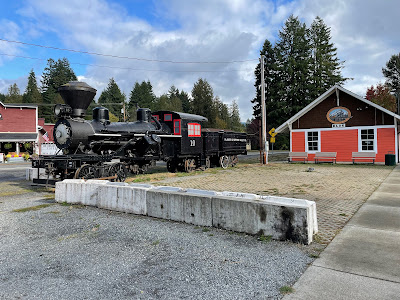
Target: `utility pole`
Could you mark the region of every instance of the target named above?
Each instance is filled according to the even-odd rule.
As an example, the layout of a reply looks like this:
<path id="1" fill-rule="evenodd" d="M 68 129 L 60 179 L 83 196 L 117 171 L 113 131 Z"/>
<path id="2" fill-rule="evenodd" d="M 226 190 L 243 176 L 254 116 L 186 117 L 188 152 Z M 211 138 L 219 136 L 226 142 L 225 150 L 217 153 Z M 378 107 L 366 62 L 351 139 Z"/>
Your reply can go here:
<path id="1" fill-rule="evenodd" d="M 262 118 L 261 127 L 262 135 L 262 139 L 260 142 L 260 146 L 262 150 L 262 154 L 263 160 L 262 164 L 268 164 L 268 146 L 266 138 L 266 120 L 265 99 L 265 82 L 264 69 L 265 55 L 261 55 L 260 64 L 261 62 L 261 106 Z"/>

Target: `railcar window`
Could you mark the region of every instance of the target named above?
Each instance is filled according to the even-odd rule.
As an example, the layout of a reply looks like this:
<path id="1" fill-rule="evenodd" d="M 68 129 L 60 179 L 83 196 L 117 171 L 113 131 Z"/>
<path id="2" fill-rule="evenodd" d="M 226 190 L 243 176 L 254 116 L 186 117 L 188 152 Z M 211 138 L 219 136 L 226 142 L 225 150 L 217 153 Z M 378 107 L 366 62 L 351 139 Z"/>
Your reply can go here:
<path id="1" fill-rule="evenodd" d="M 153 117 L 157 119 L 159 122 L 159 115 L 153 115 Z"/>
<path id="2" fill-rule="evenodd" d="M 201 125 L 197 123 L 188 123 L 188 136 L 191 137 L 200 137 L 201 135 Z"/>
<path id="3" fill-rule="evenodd" d="M 164 117 L 164 121 L 172 121 L 172 114 L 165 114 Z"/>
<path id="4" fill-rule="evenodd" d="M 174 120 L 174 135 L 180 135 L 181 133 L 181 120 Z"/>

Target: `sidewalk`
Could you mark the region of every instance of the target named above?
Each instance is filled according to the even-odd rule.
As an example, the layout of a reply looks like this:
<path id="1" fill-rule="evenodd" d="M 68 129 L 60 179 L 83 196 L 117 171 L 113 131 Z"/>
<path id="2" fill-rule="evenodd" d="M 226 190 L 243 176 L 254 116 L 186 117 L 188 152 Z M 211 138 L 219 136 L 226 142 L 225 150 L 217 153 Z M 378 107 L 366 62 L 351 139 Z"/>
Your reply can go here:
<path id="1" fill-rule="evenodd" d="M 397 166 L 342 230 L 293 286 L 294 292 L 284 297 L 285 300 L 296 299 L 400 299 L 400 166 Z"/>

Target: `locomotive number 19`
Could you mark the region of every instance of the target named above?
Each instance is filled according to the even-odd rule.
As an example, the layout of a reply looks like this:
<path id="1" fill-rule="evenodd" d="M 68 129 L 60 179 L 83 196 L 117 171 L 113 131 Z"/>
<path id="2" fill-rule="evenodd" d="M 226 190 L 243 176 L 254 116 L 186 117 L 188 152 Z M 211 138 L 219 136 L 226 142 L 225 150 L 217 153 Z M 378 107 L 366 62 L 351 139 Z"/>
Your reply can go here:
<path id="1" fill-rule="evenodd" d="M 191 147 L 195 147 L 195 140 L 190 140 L 190 145 Z"/>

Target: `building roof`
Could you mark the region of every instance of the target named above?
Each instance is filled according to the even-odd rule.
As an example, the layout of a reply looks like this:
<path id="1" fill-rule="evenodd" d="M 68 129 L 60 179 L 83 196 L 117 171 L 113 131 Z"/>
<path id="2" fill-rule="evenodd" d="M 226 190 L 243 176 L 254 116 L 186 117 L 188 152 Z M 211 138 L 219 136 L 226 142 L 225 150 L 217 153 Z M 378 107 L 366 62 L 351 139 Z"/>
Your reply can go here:
<path id="1" fill-rule="evenodd" d="M 27 108 L 35 108 L 39 107 L 35 104 L 25 103 L 4 103 L 0 101 L 0 105 L 2 105 L 3 107 L 20 108 L 20 107 Z"/>
<path id="2" fill-rule="evenodd" d="M 338 85 L 335 85 L 328 90 L 323 94 L 300 111 L 284 123 L 278 127 L 274 132 L 279 133 L 286 131 L 292 123 L 293 123 L 298 119 L 304 115 L 323 101 L 331 95 L 336 92 L 341 91 L 369 105 L 378 109 L 399 120 L 400 120 L 400 116 L 384 108 L 379 105 L 368 100 L 342 87 Z"/>
<path id="3" fill-rule="evenodd" d="M 0 133 L 0 142 L 27 142 L 36 141 L 37 137 L 37 133 L 22 133 L 4 132 Z"/>

